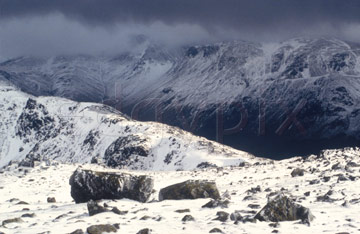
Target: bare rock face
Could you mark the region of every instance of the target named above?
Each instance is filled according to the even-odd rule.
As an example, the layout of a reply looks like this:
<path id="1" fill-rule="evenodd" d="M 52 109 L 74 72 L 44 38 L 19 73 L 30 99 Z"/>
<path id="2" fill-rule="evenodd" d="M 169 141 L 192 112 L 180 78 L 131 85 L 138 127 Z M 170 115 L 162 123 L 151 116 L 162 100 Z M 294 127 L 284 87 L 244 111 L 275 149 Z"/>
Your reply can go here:
<path id="1" fill-rule="evenodd" d="M 275 198 L 269 200 L 267 204 L 263 208 L 261 211 L 256 214 L 255 219 L 262 221 L 280 222 L 281 221 L 291 221 L 300 220 L 305 223 L 308 223 L 314 219 L 314 217 L 311 213 L 309 209 L 293 202 L 293 201 L 283 194 L 279 193 Z"/>
<path id="2" fill-rule="evenodd" d="M 216 186 L 215 182 L 212 182 L 204 180 L 189 180 L 184 182 L 172 185 L 164 188 L 160 190 L 159 195 L 159 200 L 173 200 L 190 199 L 207 198 L 220 199 L 219 191 Z"/>
<path id="3" fill-rule="evenodd" d="M 121 199 L 126 198 L 142 202 L 146 202 L 152 193 L 154 182 L 152 178 L 147 176 L 140 176 L 122 173 L 99 172 L 88 170 L 77 169 L 71 177 L 69 182 L 71 186 L 71 195 L 76 203 L 86 202 L 91 200 L 110 199 Z"/>

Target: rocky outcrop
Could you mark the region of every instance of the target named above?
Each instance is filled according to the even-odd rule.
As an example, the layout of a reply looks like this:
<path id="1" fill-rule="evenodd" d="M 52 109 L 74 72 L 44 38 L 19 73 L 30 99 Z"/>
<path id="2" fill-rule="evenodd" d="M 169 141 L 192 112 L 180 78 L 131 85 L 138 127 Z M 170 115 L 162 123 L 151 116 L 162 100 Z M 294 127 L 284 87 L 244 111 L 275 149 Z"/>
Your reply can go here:
<path id="1" fill-rule="evenodd" d="M 219 199 L 220 197 L 219 192 L 216 186 L 215 182 L 213 182 L 202 180 L 189 180 L 184 182 L 172 185 L 164 188 L 160 190 L 159 195 L 159 200 L 176 200 L 187 199 L 208 198 Z"/>
<path id="2" fill-rule="evenodd" d="M 90 200 L 111 199 L 121 199 L 126 198 L 142 202 L 146 202 L 152 193 L 154 183 L 152 178 L 147 176 L 140 176 L 122 173 L 99 172 L 88 170 L 77 169 L 71 177 L 69 182 L 71 186 L 71 195 L 76 203 L 86 202 Z"/>
<path id="3" fill-rule="evenodd" d="M 267 204 L 263 207 L 261 211 L 256 214 L 255 219 L 262 221 L 269 221 L 273 222 L 288 221 L 300 220 L 303 222 L 308 223 L 314 219 L 314 217 L 311 213 L 309 209 L 293 202 L 290 198 L 281 193 L 279 193 L 273 198 L 269 200 Z"/>

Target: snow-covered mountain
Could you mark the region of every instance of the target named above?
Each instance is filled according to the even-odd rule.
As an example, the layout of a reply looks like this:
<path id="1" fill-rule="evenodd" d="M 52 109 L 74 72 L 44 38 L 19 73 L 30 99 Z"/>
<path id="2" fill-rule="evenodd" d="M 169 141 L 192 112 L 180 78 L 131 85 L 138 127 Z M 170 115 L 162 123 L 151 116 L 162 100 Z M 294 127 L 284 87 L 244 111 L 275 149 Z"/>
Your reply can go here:
<path id="1" fill-rule="evenodd" d="M 135 121 L 106 105 L 90 103 L 81 103 L 58 97 L 35 97 L 24 93 L 10 85 L 1 82 L 0 87 L 0 120 L 0 168 L 13 160 L 54 159 L 64 162 L 88 163 L 92 162 L 103 163 L 108 166 L 132 169 L 155 170 L 189 170 L 199 167 L 236 165 L 251 160 L 255 157 L 247 153 L 233 149 L 191 134 L 175 127 L 171 127 L 160 123 Z"/>
<path id="2" fill-rule="evenodd" d="M 357 144 L 360 134 L 360 45 L 331 38 L 308 39 L 298 38 L 275 44 L 266 44 L 237 41 L 187 47 L 176 51 L 144 42 L 135 53 L 123 53 L 116 56 L 61 56 L 49 58 L 39 58 L 27 57 L 17 58 L 0 64 L 0 76 L 33 95 L 51 95 L 69 98 L 78 101 L 90 101 L 107 103 L 128 114 L 140 119 L 161 121 L 212 139 L 217 139 L 226 144 L 267 157 L 281 157 L 287 155 L 307 154 L 325 148 L 339 147 Z M 239 124 L 238 128 L 221 133 L 221 129 L 233 127 Z M 289 115 L 294 110 L 294 116 Z"/>

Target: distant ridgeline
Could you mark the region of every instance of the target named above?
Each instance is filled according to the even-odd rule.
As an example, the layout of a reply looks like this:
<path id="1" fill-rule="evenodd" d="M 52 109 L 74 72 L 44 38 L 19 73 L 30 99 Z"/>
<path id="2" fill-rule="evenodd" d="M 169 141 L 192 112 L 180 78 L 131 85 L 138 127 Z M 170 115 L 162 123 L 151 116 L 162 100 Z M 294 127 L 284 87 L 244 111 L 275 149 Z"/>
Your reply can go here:
<path id="1" fill-rule="evenodd" d="M 112 106 L 136 119 L 156 121 L 167 123 L 259 156 L 278 159 L 298 155 L 317 153 L 322 149 L 350 146 L 359 146 L 360 130 L 360 45 L 331 38 L 309 39 L 298 38 L 272 45 L 239 41 L 226 42 L 185 48 L 175 52 L 143 41 L 143 52 L 136 54 L 127 53 L 112 57 L 74 56 L 47 58 L 17 58 L 0 64 L 0 77 L 13 83 L 24 91 L 34 95 L 50 95 L 64 97 L 74 100 L 104 103 Z"/>

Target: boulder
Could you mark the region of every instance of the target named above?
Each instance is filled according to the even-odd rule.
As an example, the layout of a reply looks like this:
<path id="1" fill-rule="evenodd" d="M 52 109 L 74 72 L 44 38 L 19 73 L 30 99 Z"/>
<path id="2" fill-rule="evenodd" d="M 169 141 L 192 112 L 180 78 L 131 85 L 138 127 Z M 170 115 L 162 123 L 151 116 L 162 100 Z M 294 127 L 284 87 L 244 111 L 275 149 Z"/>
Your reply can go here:
<path id="1" fill-rule="evenodd" d="M 288 221 L 300 220 L 304 222 L 308 222 L 312 221 L 314 217 L 311 213 L 309 209 L 302 206 L 293 202 L 293 201 L 283 194 L 280 193 L 273 198 L 274 199 L 269 199 L 268 203 L 256 214 L 255 219 L 262 221 L 269 221 L 273 222 Z"/>
<path id="2" fill-rule="evenodd" d="M 124 173 L 100 172 L 88 170 L 77 169 L 72 175 L 69 182 L 71 186 L 71 195 L 77 204 L 91 200 L 110 199 L 121 199 L 126 198 L 142 202 L 146 202 L 152 193 L 154 182 L 152 178 L 141 174 L 141 176 Z"/>
<path id="3" fill-rule="evenodd" d="M 159 195 L 159 201 L 166 200 L 174 200 L 189 199 L 208 198 L 212 198 L 216 200 L 220 198 L 219 192 L 216 186 L 215 182 L 211 182 L 204 180 L 189 180 L 184 182 L 172 185 L 164 188 L 160 190 Z"/>

